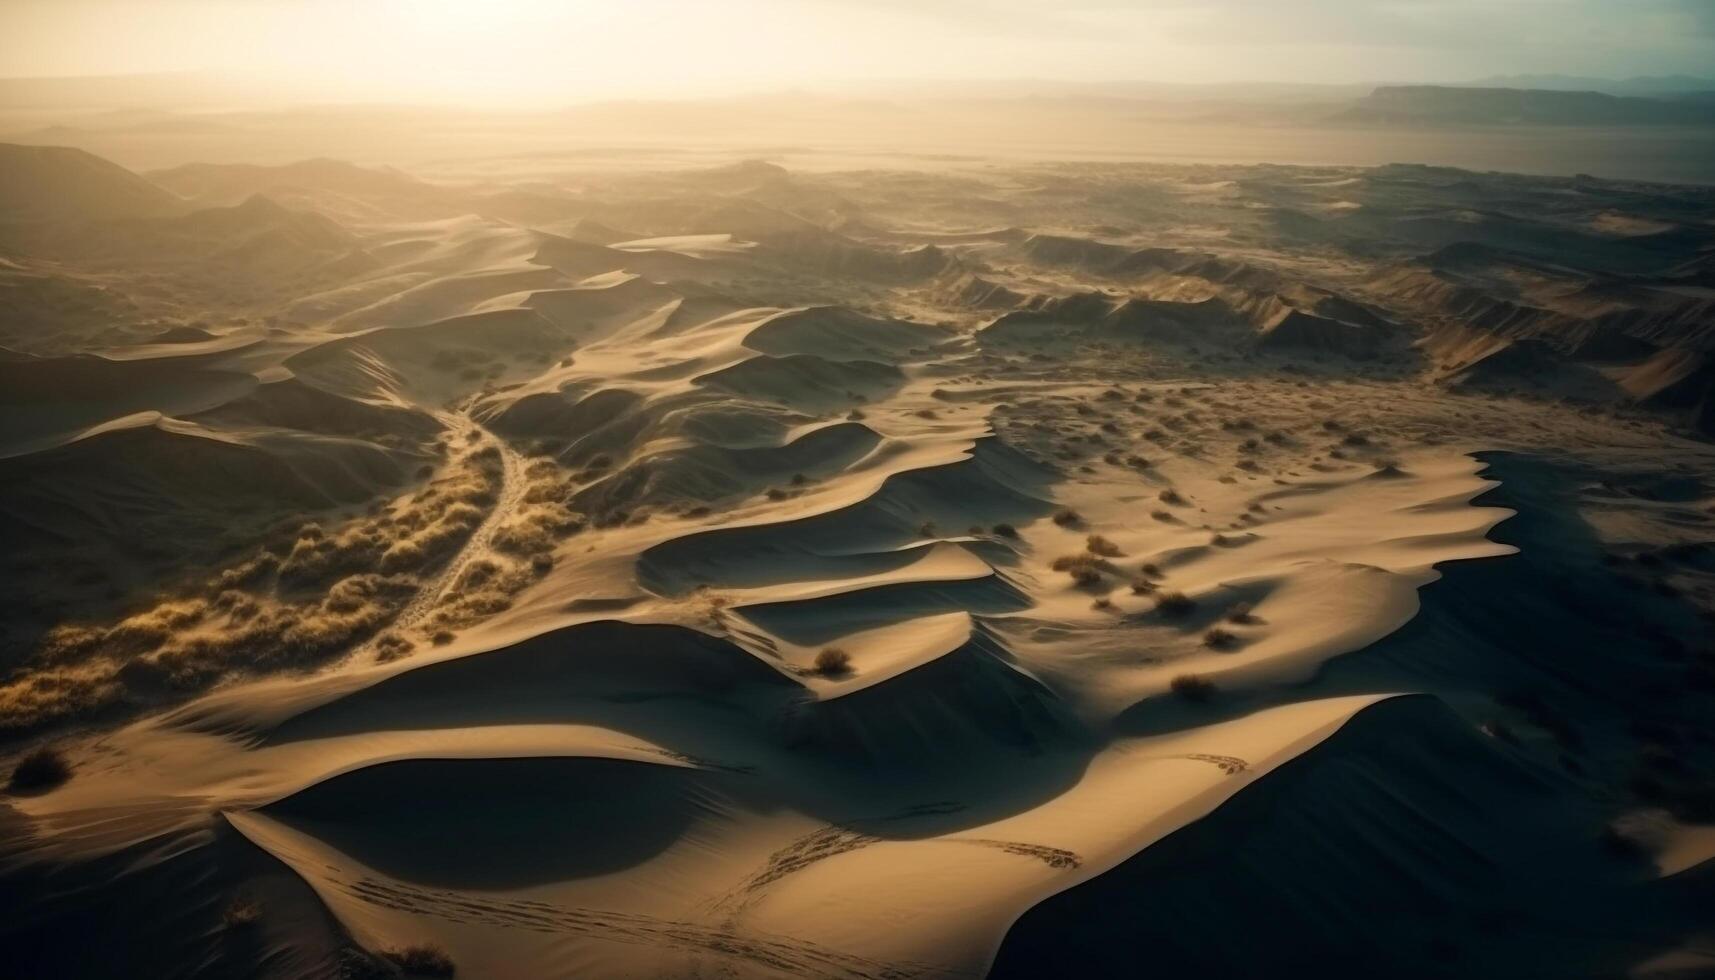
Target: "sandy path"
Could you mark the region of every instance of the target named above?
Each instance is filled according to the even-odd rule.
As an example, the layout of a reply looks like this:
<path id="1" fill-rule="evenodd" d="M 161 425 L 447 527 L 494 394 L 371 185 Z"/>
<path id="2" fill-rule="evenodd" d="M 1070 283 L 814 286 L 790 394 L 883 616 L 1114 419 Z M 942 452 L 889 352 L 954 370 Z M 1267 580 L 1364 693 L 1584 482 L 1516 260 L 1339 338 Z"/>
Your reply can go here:
<path id="1" fill-rule="evenodd" d="M 445 413 L 440 416 L 456 438 L 468 438 L 470 433 L 479 433 L 482 440 L 492 442 L 500 452 L 502 464 L 500 483 L 496 504 L 459 550 L 443 566 L 435 576 L 424 582 L 417 594 L 406 604 L 389 628 L 395 631 L 408 629 L 421 623 L 446 597 L 465 570 L 473 561 L 491 554 L 494 534 L 520 504 L 525 490 L 522 456 L 507 443 L 462 413 Z"/>

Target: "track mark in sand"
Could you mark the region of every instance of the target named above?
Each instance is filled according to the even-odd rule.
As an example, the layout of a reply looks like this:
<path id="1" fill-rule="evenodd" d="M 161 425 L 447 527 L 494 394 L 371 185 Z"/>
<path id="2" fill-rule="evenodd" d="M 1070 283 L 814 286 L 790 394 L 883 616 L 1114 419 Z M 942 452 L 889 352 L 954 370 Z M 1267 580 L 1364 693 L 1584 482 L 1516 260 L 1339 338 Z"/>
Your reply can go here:
<path id="1" fill-rule="evenodd" d="M 502 439 L 482 427 L 465 415 L 448 413 L 439 416 L 454 435 L 468 438 L 469 433 L 479 433 L 499 450 L 501 462 L 500 485 L 495 504 L 457 553 L 447 560 L 438 573 L 425 583 L 394 619 L 388 628 L 395 630 L 409 629 L 422 621 L 445 599 L 462 573 L 474 561 L 490 553 L 492 540 L 497 530 L 522 501 L 526 489 L 521 455 Z"/>
<path id="2" fill-rule="evenodd" d="M 1227 775 L 1235 775 L 1246 771 L 1249 765 L 1247 761 L 1241 758 L 1230 756 L 1194 753 L 1168 757 L 1211 763 L 1218 767 Z"/>
<path id="3" fill-rule="evenodd" d="M 797 839 L 771 854 L 762 868 L 725 896 L 713 903 L 717 908 L 736 899 L 739 912 L 768 885 L 825 859 L 858 850 L 879 842 L 884 838 L 834 826 L 827 826 Z"/>
<path id="4" fill-rule="evenodd" d="M 1082 865 L 1082 858 L 1075 852 L 1061 848 L 1021 842 L 992 839 L 970 838 L 948 838 L 949 842 L 962 843 L 994 848 L 1015 855 L 1034 858 L 1055 869 L 1074 869 Z"/>
<path id="5" fill-rule="evenodd" d="M 713 908 L 729 907 L 733 910 L 729 923 L 737 918 L 770 885 L 823 860 L 885 842 L 885 838 L 841 827 L 827 826 L 800 838 L 771 854 L 762 869 L 712 904 Z M 1044 845 L 994 839 L 949 837 L 945 838 L 924 838 L 925 842 L 940 841 L 993 848 L 1011 854 L 1037 859 L 1052 868 L 1067 869 L 1079 867 L 1083 860 L 1076 852 Z M 955 804 L 926 804 L 885 819 L 895 820 L 922 813 L 951 812 L 943 807 L 962 808 Z"/>
<path id="6" fill-rule="evenodd" d="M 664 947 L 743 960 L 792 976 L 838 978 L 845 980 L 908 980 L 928 976 L 957 977 L 958 973 L 922 964 L 887 964 L 779 935 L 749 933 L 631 913 L 552 904 L 544 901 L 485 898 L 366 878 L 338 883 L 352 897 L 370 904 L 413 914 L 433 915 L 450 922 L 523 929 L 550 934 L 583 934 L 605 941 L 652 947 Z"/>

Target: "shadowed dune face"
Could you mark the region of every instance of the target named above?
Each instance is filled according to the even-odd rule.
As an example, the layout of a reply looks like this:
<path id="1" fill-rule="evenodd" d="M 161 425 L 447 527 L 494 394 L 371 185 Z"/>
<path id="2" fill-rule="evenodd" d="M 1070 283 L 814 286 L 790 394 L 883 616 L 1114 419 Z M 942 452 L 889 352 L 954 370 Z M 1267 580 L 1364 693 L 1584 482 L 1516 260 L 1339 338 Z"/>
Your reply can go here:
<path id="1" fill-rule="evenodd" d="M 1402 166 L 1309 168 L 871 159 L 813 169 L 692 157 L 655 169 L 553 155 L 448 161 L 420 174 L 321 160 L 279 166 L 196 164 L 140 176 L 75 150 L 0 152 L 5 191 L 30 207 L 0 219 L 0 384 L 1 566 L 0 753 L 13 777 L 0 805 L 3 940 L 26 976 L 372 976 L 378 951 L 432 944 L 465 976 L 943 977 L 1180 974 L 1612 977 L 1704 969 L 1715 776 L 1708 760 L 1715 511 L 1709 273 L 1715 202 L 1700 188 Z M 126 923 L 101 944 L 67 942 L 123 907 Z"/>
<path id="2" fill-rule="evenodd" d="M 719 810 L 718 797 L 696 787 L 709 781 L 681 768 L 626 761 L 591 759 L 509 759 L 452 761 L 410 760 L 373 767 L 330 779 L 258 812 L 321 840 L 379 872 L 433 887 L 502 890 L 618 873 L 655 855 L 685 834 L 699 814 Z M 432 805 L 435 820 L 416 819 L 427 802 Z"/>

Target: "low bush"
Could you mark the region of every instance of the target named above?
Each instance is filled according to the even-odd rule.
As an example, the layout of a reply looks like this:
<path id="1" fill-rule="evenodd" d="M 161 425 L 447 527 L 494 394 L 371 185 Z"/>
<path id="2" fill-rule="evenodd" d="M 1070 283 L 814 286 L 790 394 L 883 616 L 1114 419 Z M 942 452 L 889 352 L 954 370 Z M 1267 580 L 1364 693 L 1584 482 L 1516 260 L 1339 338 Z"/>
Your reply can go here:
<path id="1" fill-rule="evenodd" d="M 1087 550 L 1092 554 L 1103 557 L 1118 557 L 1123 553 L 1117 545 L 1110 540 L 1099 534 L 1088 535 L 1086 542 Z"/>
<path id="2" fill-rule="evenodd" d="M 851 672 L 851 656 L 843 650 L 835 647 L 828 647 L 819 651 L 814 659 L 813 666 L 814 671 L 823 676 L 839 676 Z"/>
<path id="3" fill-rule="evenodd" d="M 1203 637 L 1203 642 L 1206 647 L 1218 650 L 1229 649 L 1236 644 L 1238 637 L 1232 632 L 1220 627 L 1215 627 L 1208 630 Z"/>
<path id="4" fill-rule="evenodd" d="M 1182 592 L 1176 591 L 1166 591 L 1159 594 L 1156 599 L 1156 607 L 1162 614 L 1173 617 L 1180 617 L 1190 614 L 1196 607 L 1196 602 Z"/>

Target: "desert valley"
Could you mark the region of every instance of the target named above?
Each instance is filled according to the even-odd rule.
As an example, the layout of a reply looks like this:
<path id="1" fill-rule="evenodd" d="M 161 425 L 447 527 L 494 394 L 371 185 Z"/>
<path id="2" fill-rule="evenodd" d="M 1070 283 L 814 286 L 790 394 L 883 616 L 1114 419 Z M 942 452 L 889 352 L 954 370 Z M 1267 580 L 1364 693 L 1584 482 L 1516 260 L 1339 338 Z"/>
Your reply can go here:
<path id="1" fill-rule="evenodd" d="M 218 131 L 127 115 L 124 129 L 43 131 L 0 150 L 0 688 L 0 972 L 19 977 L 1279 977 L 1682 978 L 1715 972 L 1715 186 L 1638 179 L 1699 170 L 1701 157 L 1644 155 L 1622 176 L 1534 176 L 1442 166 L 1143 161 L 1101 152 L 949 153 L 750 147 L 501 148 L 293 157 L 284 138 L 246 163 Z"/>

